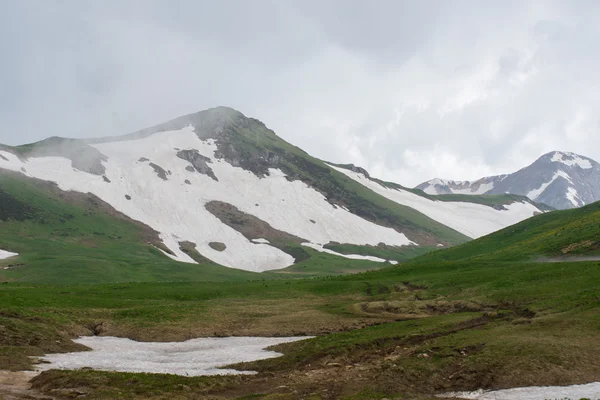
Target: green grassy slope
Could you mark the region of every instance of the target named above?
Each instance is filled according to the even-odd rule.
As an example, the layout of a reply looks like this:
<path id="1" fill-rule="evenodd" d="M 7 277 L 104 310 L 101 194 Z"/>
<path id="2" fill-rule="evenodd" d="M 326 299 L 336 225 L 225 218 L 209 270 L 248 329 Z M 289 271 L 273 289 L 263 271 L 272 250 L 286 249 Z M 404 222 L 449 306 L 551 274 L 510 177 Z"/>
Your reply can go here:
<path id="1" fill-rule="evenodd" d="M 52 389 L 85 388 L 92 398 L 239 398 L 292 399 L 301 397 L 318 399 L 427 398 L 438 392 L 533 385 L 560 385 L 598 381 L 600 316 L 599 309 L 600 261 L 550 263 L 518 261 L 540 251 L 553 255 L 573 241 L 577 243 L 600 235 L 599 204 L 580 209 L 543 214 L 521 224 L 457 248 L 435 252 L 398 266 L 360 274 L 306 279 L 234 282 L 140 283 L 88 285 L 38 285 L 11 283 L 0 285 L 0 368 L 20 369 L 29 367 L 28 355 L 74 350 L 68 337 L 91 334 L 91 327 L 98 327 L 101 334 L 128 337 L 139 340 L 183 340 L 200 336 L 245 335 L 319 335 L 315 339 L 276 347 L 284 357 L 236 366 L 263 372 L 257 376 L 193 378 L 83 371 L 48 371 L 34 381 L 35 386 L 49 394 Z"/>
<path id="2" fill-rule="evenodd" d="M 561 211 L 554 211 L 539 215 L 474 241 L 449 249 L 439 251 L 421 257 L 418 261 L 424 263 L 459 260 L 482 261 L 499 261 L 532 260 L 542 257 L 565 258 L 580 256 L 594 256 L 600 254 L 600 201 L 581 208 Z"/>
<path id="3" fill-rule="evenodd" d="M 152 281 L 253 279 L 256 274 L 211 264 L 199 265 L 180 263 L 171 260 L 146 241 L 156 241 L 156 235 L 146 227 L 118 214 L 94 197 L 62 192 L 53 185 L 3 171 L 0 175 L 0 248 L 19 253 L 20 257 L 0 260 L 0 280 L 43 282 L 48 283 Z"/>

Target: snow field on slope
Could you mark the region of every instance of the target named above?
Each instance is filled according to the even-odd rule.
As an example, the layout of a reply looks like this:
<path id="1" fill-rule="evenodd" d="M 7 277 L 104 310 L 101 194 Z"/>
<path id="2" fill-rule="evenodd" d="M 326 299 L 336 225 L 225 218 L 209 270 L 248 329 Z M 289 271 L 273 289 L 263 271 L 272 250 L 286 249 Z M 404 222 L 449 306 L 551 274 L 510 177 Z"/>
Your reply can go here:
<path id="1" fill-rule="evenodd" d="M 0 249 L 0 260 L 1 260 L 9 258 L 16 256 L 18 256 L 18 253 L 14 253 Z"/>
<path id="2" fill-rule="evenodd" d="M 505 206 L 506 210 L 497 210 L 488 206 L 466 202 L 456 202 L 434 201 L 404 190 L 387 188 L 367 178 L 362 174 L 330 165 L 328 166 L 342 173 L 377 193 L 397 203 L 410 207 L 451 228 L 472 238 L 480 237 L 514 224 L 530 217 L 540 210 L 528 202 L 516 202 Z"/>
<path id="3" fill-rule="evenodd" d="M 310 243 L 303 243 L 300 245 L 311 248 L 320 252 L 321 252 L 338 256 L 345 258 L 351 259 L 362 260 L 366 260 L 376 262 L 387 262 L 387 260 L 378 257 L 372 256 L 366 256 L 354 254 L 344 254 L 336 252 L 330 249 L 324 248 L 322 245 Z"/>
<path id="4" fill-rule="evenodd" d="M 477 400 L 532 400 L 571 399 L 575 400 L 584 398 L 595 400 L 600 399 L 600 382 L 581 385 L 561 386 L 533 387 L 525 387 L 491 391 L 486 391 L 480 390 L 472 392 L 456 392 L 439 395 L 436 397 L 447 398 L 455 398 Z"/>
<path id="5" fill-rule="evenodd" d="M 185 376 L 225 375 L 238 374 L 253 374 L 254 372 L 219 368 L 227 365 L 278 357 L 283 354 L 263 349 L 274 345 L 307 339 L 310 337 L 282 337 L 278 338 L 252 337 L 201 338 L 180 342 L 137 342 L 129 339 L 112 337 L 79 337 L 74 342 L 90 347 L 92 351 L 45 355 L 42 359 L 50 364 L 39 364 L 37 370 L 42 371 L 53 369 L 65 369 L 72 370 L 88 367 L 98 370 L 123 372 L 175 374 Z"/>
<path id="6" fill-rule="evenodd" d="M 316 244 L 325 244 L 331 241 L 360 245 L 376 245 L 381 242 L 396 246 L 412 244 L 406 236 L 392 229 L 374 224 L 327 202 L 324 196 L 300 181 L 289 182 L 280 170 L 271 169 L 269 177 L 259 178 L 252 173 L 215 158 L 214 153 L 217 147 L 211 140 L 201 141 L 191 127 L 177 131 L 158 133 L 143 139 L 93 145 L 109 159 L 104 163 L 110 184 L 101 177 L 73 169 L 70 160 L 58 157 L 33 158 L 24 163 L 11 153 L 1 152 L 9 161 L 0 158 L 0 167 L 20 171 L 24 167 L 28 176 L 56 182 L 61 189 L 94 194 L 131 218 L 143 222 L 159 232 L 164 244 L 176 254 L 176 260 L 193 263 L 192 259 L 179 248 L 178 242 L 187 241 L 195 243 L 200 254 L 221 265 L 258 272 L 288 267 L 294 263 L 293 257 L 268 244 L 252 242 L 222 222 L 205 209 L 205 204 L 213 200 L 226 202 L 235 206 L 241 211 L 255 216 L 268 223 L 274 228 L 297 236 Z M 175 149 L 195 149 L 213 161 L 209 164 L 219 181 L 215 181 L 208 176 L 184 169 L 190 163 L 177 157 Z M 159 178 L 148 162 L 137 161 L 143 156 L 168 172 L 166 181 Z M 222 242 L 228 247 L 222 252 L 212 249 L 209 242 Z"/>

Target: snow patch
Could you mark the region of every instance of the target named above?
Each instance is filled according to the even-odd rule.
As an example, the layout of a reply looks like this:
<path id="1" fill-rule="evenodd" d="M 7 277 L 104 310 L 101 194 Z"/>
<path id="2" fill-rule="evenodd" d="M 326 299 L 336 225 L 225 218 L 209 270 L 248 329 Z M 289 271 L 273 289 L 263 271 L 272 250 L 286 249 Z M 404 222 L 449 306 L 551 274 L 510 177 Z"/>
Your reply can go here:
<path id="1" fill-rule="evenodd" d="M 0 249 L 0 260 L 9 258 L 14 257 L 20 255 L 17 253 L 15 253 L 3 250 Z"/>
<path id="2" fill-rule="evenodd" d="M 254 239 L 250 240 L 254 243 L 261 244 L 269 244 L 270 242 L 269 240 L 262 238 L 256 238 L 258 239 Z"/>
<path id="3" fill-rule="evenodd" d="M 181 342 L 137 342 L 129 339 L 112 337 L 96 337 L 79 337 L 74 342 L 90 347 L 92 351 L 45 355 L 42 359 L 50 364 L 39 364 L 36 368 L 40 371 L 55 369 L 72 370 L 86 367 L 106 371 L 173 374 L 187 376 L 250 374 L 255 372 L 218 368 L 231 364 L 278 357 L 282 354 L 264 349 L 270 346 L 303 340 L 311 337 L 285 337 L 277 338 L 255 337 L 200 338 Z"/>
<path id="4" fill-rule="evenodd" d="M 572 181 L 569 175 L 563 171 L 557 171 L 554 175 L 551 180 L 547 182 L 542 184 L 538 189 L 535 189 L 529 192 L 526 196 L 532 200 L 536 200 L 547 188 L 550 185 L 557 179 L 561 177 L 572 183 Z"/>
<path id="5" fill-rule="evenodd" d="M 387 262 L 387 260 L 377 257 L 352 254 L 342 254 L 326 248 L 319 244 L 309 243 L 303 243 L 300 245 L 311 248 L 320 252 L 326 253 L 330 254 L 349 259 L 364 260 L 372 261 L 377 262 Z"/>
<path id="6" fill-rule="evenodd" d="M 486 391 L 480 390 L 472 392 L 455 392 L 442 394 L 437 396 L 443 398 L 456 398 L 478 400 L 536 400 L 559 399 L 580 399 L 584 398 L 593 399 L 600 399 L 600 382 L 582 385 L 560 386 L 532 387 L 525 387 L 492 391 Z"/>
<path id="7" fill-rule="evenodd" d="M 551 158 L 551 162 L 559 162 L 565 165 L 570 166 L 577 166 L 583 169 L 589 169 L 594 168 L 589 160 L 582 158 L 578 155 L 574 153 L 569 153 L 555 152 Z"/>
<path id="8" fill-rule="evenodd" d="M 580 207 L 578 206 L 583 205 L 579 199 L 579 196 L 577 190 L 573 187 L 570 186 L 567 191 L 566 196 L 566 198 L 576 207 Z"/>
<path id="9" fill-rule="evenodd" d="M 491 207 L 479 204 L 467 202 L 451 202 L 431 200 L 408 191 L 399 189 L 393 189 L 383 186 L 359 173 L 329 165 L 333 169 L 339 171 L 377 193 L 397 203 L 410 207 L 451 228 L 472 238 L 477 238 L 483 236 L 519 222 L 532 216 L 540 211 L 537 207 L 527 202 L 516 202 L 504 206 L 506 210 L 497 210 Z"/>

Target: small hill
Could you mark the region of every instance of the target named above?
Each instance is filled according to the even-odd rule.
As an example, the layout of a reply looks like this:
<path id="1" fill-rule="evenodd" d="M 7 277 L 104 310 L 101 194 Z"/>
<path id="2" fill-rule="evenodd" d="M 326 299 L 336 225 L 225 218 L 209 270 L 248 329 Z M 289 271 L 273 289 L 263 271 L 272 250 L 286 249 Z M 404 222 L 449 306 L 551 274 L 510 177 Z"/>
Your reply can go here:
<path id="1" fill-rule="evenodd" d="M 469 260 L 476 261 L 572 261 L 600 258 L 600 201 L 577 209 L 555 211 L 542 214 L 478 239 L 453 248 L 439 251 L 420 257 L 417 261 L 424 262 Z"/>

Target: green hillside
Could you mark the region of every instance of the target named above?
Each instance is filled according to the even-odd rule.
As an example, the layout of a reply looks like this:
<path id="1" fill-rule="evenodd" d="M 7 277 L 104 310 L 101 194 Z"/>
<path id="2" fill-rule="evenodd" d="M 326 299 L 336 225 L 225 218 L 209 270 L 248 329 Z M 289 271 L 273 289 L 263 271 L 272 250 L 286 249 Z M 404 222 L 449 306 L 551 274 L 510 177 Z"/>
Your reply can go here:
<path id="1" fill-rule="evenodd" d="M 548 212 L 534 217 L 481 238 L 459 246 L 429 254 L 420 258 L 418 262 L 457 261 L 494 261 L 545 260 L 549 258 L 555 261 L 572 259 L 579 257 L 591 257 L 600 255 L 600 201 L 581 208 L 568 210 Z"/>

